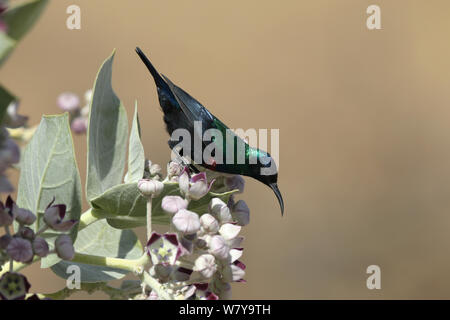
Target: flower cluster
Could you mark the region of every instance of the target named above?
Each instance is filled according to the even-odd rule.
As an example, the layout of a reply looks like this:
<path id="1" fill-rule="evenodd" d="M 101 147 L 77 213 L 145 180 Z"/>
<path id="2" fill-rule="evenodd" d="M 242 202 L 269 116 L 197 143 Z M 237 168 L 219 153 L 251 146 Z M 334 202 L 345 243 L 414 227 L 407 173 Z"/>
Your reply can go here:
<path id="1" fill-rule="evenodd" d="M 168 166 L 168 175 L 164 181 L 178 181 L 181 195 L 167 195 L 163 197 L 161 204 L 162 209 L 171 217 L 171 231 L 164 234 L 153 232 L 148 241 L 146 248 L 153 264 L 150 270 L 150 275 L 157 279 L 174 299 L 225 299 L 231 296 L 231 282 L 242 282 L 245 274 L 245 265 L 239 260 L 243 253 L 242 243 L 243 237 L 239 235 L 242 227 L 249 223 L 249 210 L 243 199 L 236 202 L 232 193 L 226 203 L 218 197 L 211 197 L 207 209 L 197 209 L 195 202 L 207 196 L 209 192 L 219 190 L 224 191 L 236 190 L 242 194 L 244 187 L 244 179 L 240 176 L 224 177 L 220 176 L 209 182 L 205 172 L 192 175 L 178 163 L 172 162 Z M 149 186 L 156 183 L 152 180 L 142 180 L 137 184 L 144 195 L 149 195 Z M 148 299 L 158 299 L 158 293 L 153 291 L 149 295 Z M 158 194 L 162 192 L 163 185 L 151 190 L 158 190 Z"/>
<path id="2" fill-rule="evenodd" d="M 53 204 L 53 200 L 46 208 L 43 219 L 45 225 L 39 231 L 35 232 L 30 226 L 34 224 L 36 220 L 36 215 L 27 209 L 21 208 L 8 195 L 5 205 L 0 201 L 0 226 L 5 228 L 6 234 L 0 237 L 0 265 L 9 260 L 11 260 L 22 263 L 30 263 L 35 256 L 42 258 L 47 256 L 51 252 L 47 240 L 41 235 L 48 229 L 64 232 L 68 231 L 78 222 L 71 220 L 64 220 L 66 210 L 66 206 L 62 204 Z M 74 257 L 74 249 L 71 238 L 66 234 L 61 234 L 57 236 L 54 244 L 55 252 L 61 259 L 70 260 Z M 18 225 L 17 232 L 13 235 L 9 229 L 15 220 Z"/>
<path id="3" fill-rule="evenodd" d="M 85 103 L 84 107 L 81 107 L 81 101 L 78 95 L 68 92 L 63 93 L 58 96 L 57 100 L 57 104 L 59 108 L 70 113 L 70 118 L 71 128 L 74 133 L 79 134 L 84 134 L 87 130 L 89 115 L 89 108 L 92 98 L 92 90 L 85 91 L 84 97 Z"/>

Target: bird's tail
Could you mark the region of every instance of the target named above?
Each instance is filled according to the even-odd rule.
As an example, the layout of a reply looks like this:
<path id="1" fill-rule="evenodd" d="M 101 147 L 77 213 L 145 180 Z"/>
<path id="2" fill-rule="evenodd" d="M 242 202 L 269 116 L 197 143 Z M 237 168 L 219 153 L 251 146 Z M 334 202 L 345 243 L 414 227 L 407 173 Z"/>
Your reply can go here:
<path id="1" fill-rule="evenodd" d="M 136 47 L 136 52 L 146 66 L 153 77 L 155 82 L 158 87 L 163 87 L 167 86 L 167 85 L 161 76 L 155 68 L 147 57 L 142 51 L 139 47 Z"/>

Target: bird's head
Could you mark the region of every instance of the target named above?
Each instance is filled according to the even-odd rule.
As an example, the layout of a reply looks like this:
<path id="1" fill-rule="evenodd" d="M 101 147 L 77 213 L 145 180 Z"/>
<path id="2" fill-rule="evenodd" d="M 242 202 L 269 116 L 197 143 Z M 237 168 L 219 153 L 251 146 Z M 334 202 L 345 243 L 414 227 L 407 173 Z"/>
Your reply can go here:
<path id="1" fill-rule="evenodd" d="M 280 191 L 277 184 L 278 178 L 278 173 L 277 166 L 274 160 L 269 153 L 256 148 L 251 151 L 257 159 L 256 163 L 250 164 L 252 172 L 252 177 L 268 186 L 272 189 L 276 196 L 279 203 L 282 216 L 284 212 L 284 202 Z"/>

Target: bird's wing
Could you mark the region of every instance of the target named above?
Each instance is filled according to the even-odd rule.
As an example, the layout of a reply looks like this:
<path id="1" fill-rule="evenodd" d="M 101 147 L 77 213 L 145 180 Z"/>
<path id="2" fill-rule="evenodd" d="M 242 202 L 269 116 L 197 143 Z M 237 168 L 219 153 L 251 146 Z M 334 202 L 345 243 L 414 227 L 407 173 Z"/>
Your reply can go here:
<path id="1" fill-rule="evenodd" d="M 204 122 L 205 120 L 209 122 L 214 120 L 212 114 L 199 102 L 182 89 L 173 83 L 164 74 L 162 76 L 169 86 L 170 89 L 176 98 L 183 112 L 187 117 L 187 118 L 193 122 L 196 121 L 200 121 Z"/>

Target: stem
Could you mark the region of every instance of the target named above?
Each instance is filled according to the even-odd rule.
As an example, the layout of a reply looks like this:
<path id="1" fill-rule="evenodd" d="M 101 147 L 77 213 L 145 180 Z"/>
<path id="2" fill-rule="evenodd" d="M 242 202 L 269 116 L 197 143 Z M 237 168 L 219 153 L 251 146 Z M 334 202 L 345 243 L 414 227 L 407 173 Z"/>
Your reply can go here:
<path id="1" fill-rule="evenodd" d="M 106 218 L 106 215 L 101 212 L 97 211 L 99 210 L 94 210 L 91 208 L 86 211 L 80 216 L 79 225 L 79 231 L 80 231 L 85 228 L 89 225 L 95 222 L 104 218 Z"/>
<path id="2" fill-rule="evenodd" d="M 141 281 L 145 284 L 149 286 L 152 290 L 156 292 L 159 298 L 163 300 L 173 300 L 173 297 L 167 292 L 165 287 L 161 283 L 146 272 L 143 272 L 141 276 Z"/>
<path id="3" fill-rule="evenodd" d="M 142 257 L 138 259 L 130 260 L 131 259 L 114 258 L 98 256 L 79 253 L 75 253 L 74 258 L 70 261 L 93 265 L 110 267 L 119 269 L 138 273 L 142 270 L 138 270 L 143 267 L 150 262 L 148 255 L 145 252 Z"/>
<path id="4" fill-rule="evenodd" d="M 147 229 L 147 240 L 149 240 L 152 232 L 152 220 L 151 222 L 152 214 L 152 200 L 153 196 L 149 196 L 147 199 L 147 204 L 146 208 L 147 212 L 147 225 L 146 223 Z"/>
<path id="5" fill-rule="evenodd" d="M 38 236 L 47 230 L 48 230 L 49 226 L 47 225 L 44 226 L 37 232 L 35 236 Z"/>

